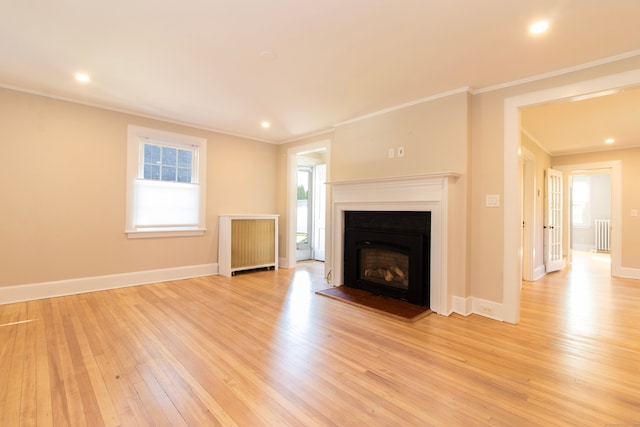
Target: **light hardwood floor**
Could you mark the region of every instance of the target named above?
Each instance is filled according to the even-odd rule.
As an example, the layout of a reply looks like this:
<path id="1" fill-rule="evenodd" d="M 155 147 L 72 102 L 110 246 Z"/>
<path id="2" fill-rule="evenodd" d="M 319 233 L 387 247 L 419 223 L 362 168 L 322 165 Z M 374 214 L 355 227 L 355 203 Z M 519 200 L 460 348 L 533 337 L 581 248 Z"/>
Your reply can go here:
<path id="1" fill-rule="evenodd" d="M 271 425 L 412 426 L 534 425 L 629 426 L 640 424 L 640 281 L 610 279 L 605 261 L 587 262 L 580 257 L 575 264 L 538 282 L 523 284 L 521 323 L 515 326 L 476 316 L 428 316 L 412 325 L 314 294 L 326 286 L 319 270 L 313 263 L 302 263 L 298 269 L 244 274 L 229 278 L 215 276 L 0 306 L 0 426 L 228 425 L 251 426 Z"/>

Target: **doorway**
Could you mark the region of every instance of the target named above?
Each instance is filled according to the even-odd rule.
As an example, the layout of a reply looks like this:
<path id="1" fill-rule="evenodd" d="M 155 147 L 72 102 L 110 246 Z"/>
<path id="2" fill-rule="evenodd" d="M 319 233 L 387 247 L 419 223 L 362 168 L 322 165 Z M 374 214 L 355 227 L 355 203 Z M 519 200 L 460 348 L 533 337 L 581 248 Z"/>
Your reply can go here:
<path id="1" fill-rule="evenodd" d="M 325 253 L 326 193 L 325 189 L 326 175 L 326 165 L 325 152 L 313 152 L 314 156 L 310 157 L 303 155 L 299 156 L 299 162 L 297 167 L 296 194 L 296 260 L 300 261 L 311 260 L 324 261 Z"/>
<path id="2" fill-rule="evenodd" d="M 522 240 L 521 188 L 520 173 L 520 109 L 529 106 L 567 99 L 573 96 L 585 95 L 622 87 L 628 87 L 640 84 L 640 70 L 632 70 L 576 83 L 519 95 L 504 100 L 504 151 L 503 162 L 504 166 L 503 251 L 503 299 L 502 316 L 503 320 L 512 323 L 518 323 L 520 318 L 520 293 L 522 274 L 521 246 Z M 613 275 L 621 276 L 620 253 L 621 196 L 620 191 L 621 176 L 620 165 L 612 166 L 612 229 L 611 270 Z"/>
<path id="3" fill-rule="evenodd" d="M 596 253 L 601 254 L 600 258 L 610 258 L 611 243 L 610 239 L 611 221 L 611 170 L 585 170 L 572 172 L 569 176 L 570 198 L 569 205 L 570 213 L 568 217 L 569 223 L 569 261 L 573 261 L 575 251 L 589 253 Z"/>
<path id="4" fill-rule="evenodd" d="M 324 261 L 325 257 L 331 254 L 325 254 L 326 240 L 326 229 L 329 225 L 330 219 L 326 214 L 327 198 L 326 184 L 329 180 L 330 140 L 326 139 L 311 143 L 292 147 L 287 150 L 287 185 L 288 189 L 287 204 L 287 214 L 286 259 L 281 261 L 281 265 L 286 268 L 295 268 L 299 260 L 311 260 Z"/>

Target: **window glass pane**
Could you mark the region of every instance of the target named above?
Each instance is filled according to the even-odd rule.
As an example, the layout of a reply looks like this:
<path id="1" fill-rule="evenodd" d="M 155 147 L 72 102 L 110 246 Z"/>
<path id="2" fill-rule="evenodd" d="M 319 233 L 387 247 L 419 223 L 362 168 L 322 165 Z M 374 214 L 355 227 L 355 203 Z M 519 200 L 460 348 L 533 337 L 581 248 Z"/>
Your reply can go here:
<path id="1" fill-rule="evenodd" d="M 184 150 L 178 150 L 178 167 L 184 168 L 188 168 L 190 169 L 192 165 L 192 151 Z"/>
<path id="2" fill-rule="evenodd" d="M 160 147 L 154 145 L 148 144 L 144 144 L 144 163 L 153 164 L 160 164 Z"/>
<path id="3" fill-rule="evenodd" d="M 175 148 L 167 147 L 162 147 L 162 163 L 164 167 L 164 165 L 175 166 L 176 164 L 177 151 Z M 163 181 L 164 179 L 164 171 L 163 173 Z M 175 170 L 174 173 L 175 175 Z"/>
<path id="4" fill-rule="evenodd" d="M 180 182 L 190 183 L 191 182 L 191 178 L 192 172 L 191 174 L 191 169 L 182 168 L 178 168 L 178 174 L 177 181 Z"/>
<path id="5" fill-rule="evenodd" d="M 573 196 L 573 202 L 584 202 L 589 200 L 590 190 L 589 183 L 584 181 L 576 181 L 574 177 Z"/>
<path id="6" fill-rule="evenodd" d="M 171 167 L 163 166 L 162 171 L 162 178 L 160 178 L 164 181 L 176 181 L 176 168 Z"/>
<path id="7" fill-rule="evenodd" d="M 144 179 L 150 179 L 159 180 L 160 178 L 160 167 L 159 165 L 155 165 L 145 164 L 144 167 Z"/>

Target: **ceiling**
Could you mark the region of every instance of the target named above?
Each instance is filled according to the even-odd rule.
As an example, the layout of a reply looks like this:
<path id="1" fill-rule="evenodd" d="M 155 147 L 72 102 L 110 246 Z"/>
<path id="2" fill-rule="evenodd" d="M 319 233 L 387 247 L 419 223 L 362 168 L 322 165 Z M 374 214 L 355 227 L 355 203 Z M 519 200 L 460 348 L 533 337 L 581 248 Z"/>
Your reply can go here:
<path id="1" fill-rule="evenodd" d="M 83 0 L 0 0 L 0 86 L 18 89 L 276 143 L 332 129 L 333 125 L 384 109 L 462 88 L 481 89 L 610 58 L 640 54 L 640 0 L 538 0 L 530 2 L 501 0 L 401 0 L 326 0 L 318 1 L 284 0 L 112 0 L 107 3 Z M 550 30 L 534 37 L 527 30 L 534 20 L 549 19 Z M 88 84 L 79 84 L 73 77 L 80 70 L 92 76 Z M 259 125 L 264 119 L 272 123 L 268 130 Z"/>
<path id="2" fill-rule="evenodd" d="M 521 111 L 521 127 L 530 137 L 551 155 L 561 155 L 587 152 L 640 147 L 640 87 L 632 87 L 617 91 L 608 91 L 589 97 L 526 108 Z M 611 145 L 604 142 L 609 138 L 616 140 Z"/>

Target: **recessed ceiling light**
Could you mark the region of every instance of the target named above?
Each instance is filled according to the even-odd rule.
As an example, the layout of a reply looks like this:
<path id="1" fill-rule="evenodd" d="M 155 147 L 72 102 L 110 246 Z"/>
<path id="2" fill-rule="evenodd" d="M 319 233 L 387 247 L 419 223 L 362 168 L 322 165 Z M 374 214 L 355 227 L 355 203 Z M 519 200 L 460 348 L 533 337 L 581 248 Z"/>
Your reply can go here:
<path id="1" fill-rule="evenodd" d="M 261 124 L 262 127 L 266 129 L 270 127 L 271 126 L 270 122 L 266 121 L 263 121 Z"/>
<path id="2" fill-rule="evenodd" d="M 75 74 L 75 79 L 79 82 L 83 83 L 87 83 L 90 82 L 90 77 L 88 74 L 80 72 L 79 72 Z"/>
<path id="3" fill-rule="evenodd" d="M 615 140 L 614 138 L 609 138 L 605 140 L 605 143 L 608 144 L 612 144 L 616 141 Z"/>
<path id="4" fill-rule="evenodd" d="M 531 25 L 529 31 L 533 34 L 539 34 L 545 32 L 549 27 L 549 22 L 547 21 L 538 21 Z"/>

